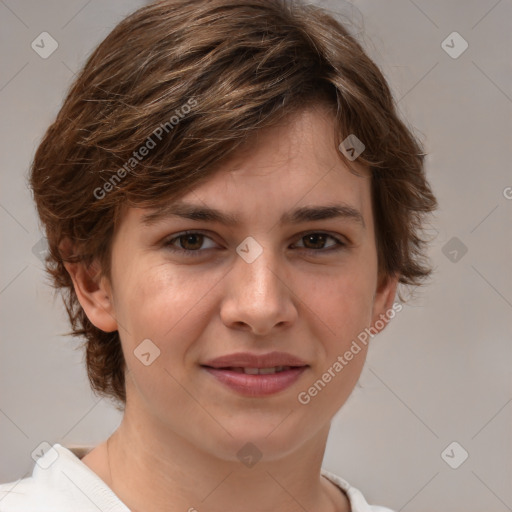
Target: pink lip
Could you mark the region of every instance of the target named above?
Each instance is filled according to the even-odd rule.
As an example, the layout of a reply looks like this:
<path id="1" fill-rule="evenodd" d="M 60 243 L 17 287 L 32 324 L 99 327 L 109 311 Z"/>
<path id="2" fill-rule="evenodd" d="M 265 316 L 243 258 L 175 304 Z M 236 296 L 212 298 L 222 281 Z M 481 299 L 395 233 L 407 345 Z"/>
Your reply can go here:
<path id="1" fill-rule="evenodd" d="M 241 394 L 252 397 L 269 395 L 283 390 L 292 385 L 309 366 L 305 361 L 288 353 L 276 351 L 264 354 L 257 354 L 245 352 L 240 352 L 219 357 L 205 362 L 201 366 L 223 384 Z M 261 374 L 255 375 L 236 372 L 231 368 L 269 368 L 279 366 L 289 366 L 293 368 L 272 374 Z"/>
<path id="2" fill-rule="evenodd" d="M 240 373 L 224 368 L 202 367 L 207 371 L 224 384 L 241 394 L 252 397 L 265 396 L 276 393 L 285 389 L 292 385 L 307 368 L 307 366 L 302 366 L 272 374 L 253 375 L 251 374 Z"/>
<path id="3" fill-rule="evenodd" d="M 307 363 L 297 357 L 287 353 L 274 351 L 266 354 L 256 354 L 245 352 L 234 353 L 206 361 L 201 365 L 216 368 L 238 367 L 253 368 L 266 368 L 280 366 L 294 366 L 298 367 L 307 366 Z"/>

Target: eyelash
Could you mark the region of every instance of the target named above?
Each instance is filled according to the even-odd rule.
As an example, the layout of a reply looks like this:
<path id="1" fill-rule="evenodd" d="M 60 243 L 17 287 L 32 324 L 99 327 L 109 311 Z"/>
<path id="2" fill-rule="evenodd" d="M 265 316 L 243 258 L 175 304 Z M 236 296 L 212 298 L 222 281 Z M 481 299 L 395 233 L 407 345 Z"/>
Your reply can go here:
<path id="1" fill-rule="evenodd" d="M 202 255 L 206 249 L 191 250 L 173 247 L 171 244 L 182 237 L 189 235 L 201 235 L 211 240 L 211 238 L 201 231 L 184 231 L 186 232 L 179 233 L 171 238 L 164 241 L 163 245 L 169 250 L 174 253 L 180 253 L 188 256 L 197 257 Z M 327 233 L 314 231 L 303 234 L 298 238 L 301 239 L 310 235 L 324 235 L 334 240 L 337 244 L 326 249 L 300 249 L 304 252 L 317 253 L 327 253 L 336 252 L 344 249 L 348 245 L 336 237 Z"/>

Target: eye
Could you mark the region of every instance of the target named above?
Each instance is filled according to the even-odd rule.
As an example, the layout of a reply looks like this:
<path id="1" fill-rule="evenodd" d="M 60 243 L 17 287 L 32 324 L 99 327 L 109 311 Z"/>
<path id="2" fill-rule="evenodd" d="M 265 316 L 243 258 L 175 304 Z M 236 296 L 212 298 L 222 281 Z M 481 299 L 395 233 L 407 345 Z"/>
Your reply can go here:
<path id="1" fill-rule="evenodd" d="M 186 253 L 187 255 L 196 256 L 200 255 L 203 251 L 197 250 L 203 245 L 204 239 L 212 240 L 201 232 L 188 231 L 175 236 L 163 243 L 164 245 L 173 252 L 177 252 Z M 180 247 L 176 247 L 176 242 L 179 242 Z"/>
<path id="2" fill-rule="evenodd" d="M 184 254 L 186 256 L 199 256 L 203 254 L 206 249 L 213 249 L 214 246 L 208 247 L 201 249 L 205 240 L 209 240 L 215 244 L 212 239 L 202 232 L 192 231 L 186 231 L 164 241 L 163 245 L 172 252 Z M 320 232 L 311 232 L 301 236 L 299 240 L 306 243 L 298 248 L 311 253 L 328 253 L 346 248 L 347 244 L 335 237 L 326 233 Z M 325 249 L 325 244 L 329 238 L 335 242 Z"/>
<path id="3" fill-rule="evenodd" d="M 326 233 L 318 232 L 304 234 L 300 239 L 301 241 L 305 241 L 306 246 L 305 249 L 309 251 L 318 252 L 330 252 L 333 250 L 339 250 L 347 245 L 337 238 L 333 236 Z M 327 239 L 330 239 L 334 241 L 334 243 L 326 249 L 325 246 L 324 248 Z"/>

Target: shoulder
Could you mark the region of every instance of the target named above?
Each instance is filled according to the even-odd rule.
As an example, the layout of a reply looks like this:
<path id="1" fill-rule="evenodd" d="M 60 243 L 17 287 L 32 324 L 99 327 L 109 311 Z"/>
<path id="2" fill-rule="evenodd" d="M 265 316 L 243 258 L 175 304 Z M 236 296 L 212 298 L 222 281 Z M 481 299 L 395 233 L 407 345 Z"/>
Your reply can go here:
<path id="1" fill-rule="evenodd" d="M 360 490 L 354 487 L 344 479 L 333 473 L 323 468 L 322 468 L 320 473 L 339 487 L 347 496 L 349 500 L 352 512 L 394 512 L 394 511 L 386 507 L 375 505 L 369 505 Z"/>
<path id="2" fill-rule="evenodd" d="M 31 476 L 7 483 L 0 484 L 0 512 L 68 512 L 73 509 L 82 512 L 98 512 L 98 507 L 103 510 L 128 512 L 128 510 L 106 486 L 102 480 L 80 461 L 76 454 L 59 444 L 54 444 L 36 462 Z"/>
<path id="3" fill-rule="evenodd" d="M 33 499 L 37 493 L 37 482 L 30 476 L 14 481 L 0 484 L 0 512 L 24 512 L 28 510 L 37 510 L 37 502 Z M 28 507 L 34 507 L 29 509 Z"/>

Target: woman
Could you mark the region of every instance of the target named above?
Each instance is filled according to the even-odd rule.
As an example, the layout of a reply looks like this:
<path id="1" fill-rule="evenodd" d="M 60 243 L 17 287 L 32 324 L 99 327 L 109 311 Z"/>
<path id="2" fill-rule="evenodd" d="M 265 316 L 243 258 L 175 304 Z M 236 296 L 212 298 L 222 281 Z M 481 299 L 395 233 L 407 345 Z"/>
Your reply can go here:
<path id="1" fill-rule="evenodd" d="M 74 335 L 84 337 L 88 375 L 95 392 L 113 399 L 125 415 L 116 432 L 81 459 L 56 442 L 37 462 L 32 477 L 2 487 L 1 511 L 29 510 L 210 511 L 231 510 L 258 511 L 373 512 L 390 510 L 368 504 L 359 489 L 321 467 L 331 420 L 350 395 L 363 368 L 370 338 L 382 329 L 402 305 L 394 302 L 398 284 L 418 284 L 431 272 L 424 262 L 424 243 L 419 234 L 424 218 L 437 204 L 424 175 L 422 147 L 398 117 L 385 78 L 346 29 L 327 12 L 305 3 L 271 0 L 164 0 L 140 9 L 120 23 L 89 58 L 38 149 L 32 167 L 31 186 L 50 249 L 47 269 L 64 296 Z"/>

